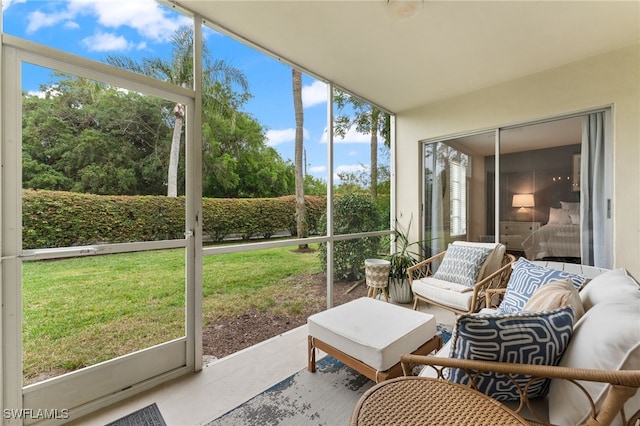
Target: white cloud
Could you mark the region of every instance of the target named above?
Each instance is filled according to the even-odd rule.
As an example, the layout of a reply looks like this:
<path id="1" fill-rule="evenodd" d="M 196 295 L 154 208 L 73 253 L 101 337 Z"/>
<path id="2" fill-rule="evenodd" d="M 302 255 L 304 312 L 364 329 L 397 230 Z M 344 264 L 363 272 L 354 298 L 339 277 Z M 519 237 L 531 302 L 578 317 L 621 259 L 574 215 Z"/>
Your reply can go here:
<path id="1" fill-rule="evenodd" d="M 326 104 L 327 100 L 327 85 L 323 82 L 319 81 L 315 81 L 315 82 L 302 88 L 302 99 L 304 108 L 308 108 L 320 104 Z"/>
<path id="2" fill-rule="evenodd" d="M 287 128 L 289 129 L 273 130 L 268 130 L 266 134 L 267 142 L 266 140 L 267 145 L 272 146 L 272 147 L 284 143 L 291 142 L 295 142 L 295 128 Z M 303 139 L 309 139 L 309 133 L 307 129 L 303 129 Z"/>
<path id="3" fill-rule="evenodd" d="M 29 24 L 27 25 L 26 32 L 29 33 L 33 33 L 41 28 L 53 26 L 61 22 L 71 19 L 73 17 L 70 13 L 66 12 L 46 14 L 38 10 L 31 13 L 28 18 Z"/>
<path id="4" fill-rule="evenodd" d="M 117 28 L 124 26 L 133 28 L 142 36 L 155 41 L 167 41 L 178 27 L 191 22 L 189 18 L 182 16 L 176 19 L 167 14 L 168 10 L 155 1 L 151 0 L 121 1 L 114 5 L 114 1 L 77 0 L 72 0 L 68 9 L 81 13 L 86 13 L 87 8 L 97 16 L 97 22 L 108 28 Z"/>
<path id="5" fill-rule="evenodd" d="M 368 165 L 358 164 L 354 164 L 352 165 L 341 165 L 334 168 L 334 176 L 333 178 L 335 182 L 341 182 L 339 175 L 341 173 L 357 173 L 363 171 L 368 173 L 370 168 Z"/>
<path id="6" fill-rule="evenodd" d="M 36 97 L 42 99 L 46 98 L 47 96 L 54 97 L 58 96 L 62 94 L 55 86 L 51 86 L 53 87 L 49 87 L 46 91 L 28 91 L 26 95 Z"/>
<path id="7" fill-rule="evenodd" d="M 123 51 L 130 50 L 130 43 L 122 36 L 118 36 L 112 33 L 105 33 L 99 32 L 82 40 L 82 44 L 90 51 L 104 52 L 107 51 Z"/>
<path id="8" fill-rule="evenodd" d="M 29 96 L 36 97 L 42 99 L 44 99 L 46 95 L 46 93 L 42 91 L 30 91 L 26 94 Z"/>
<path id="9" fill-rule="evenodd" d="M 308 171 L 313 174 L 315 174 L 326 173 L 327 167 L 325 166 L 312 166 L 308 168 Z"/>
<path id="10" fill-rule="evenodd" d="M 27 1 L 25 0 L 2 0 L 2 10 L 5 10 L 9 8 L 12 4 L 24 3 Z"/>
<path id="11" fill-rule="evenodd" d="M 149 40 L 160 42 L 168 41 L 171 36 L 179 26 L 191 23 L 190 19 L 185 16 L 178 16 L 170 14 L 167 9 L 154 0 L 116 1 L 82 0 L 72 0 L 61 4 L 66 8 L 50 13 L 45 13 L 39 10 L 32 12 L 29 16 L 29 23 L 27 27 L 27 32 L 34 32 L 42 28 L 56 25 L 62 22 L 66 22 L 64 26 L 73 25 L 73 20 L 82 15 L 90 15 L 94 17 L 99 25 L 107 28 L 116 29 L 122 27 L 128 27 L 133 29 L 141 36 Z"/>
<path id="12" fill-rule="evenodd" d="M 350 150 L 352 151 L 349 151 L 347 155 L 350 157 L 353 157 L 358 156 L 358 152 L 354 150 Z"/>
<path id="13" fill-rule="evenodd" d="M 334 170 L 334 171 L 336 175 L 340 173 L 353 173 L 361 171 L 367 171 L 368 173 L 369 168 L 367 165 L 359 164 L 355 164 L 351 165 L 343 165 L 337 166 Z"/>
<path id="14" fill-rule="evenodd" d="M 76 22 L 71 20 L 64 22 L 63 27 L 66 29 L 76 29 L 80 28 L 80 25 Z"/>
<path id="15" fill-rule="evenodd" d="M 334 135 L 334 143 L 338 144 L 351 143 L 361 143 L 366 144 L 370 143 L 371 138 L 369 134 L 364 134 L 356 131 L 355 127 L 351 127 L 345 135 L 344 138 Z M 327 129 L 325 128 L 323 135 L 321 139 L 321 143 L 327 143 L 328 138 Z"/>
<path id="16" fill-rule="evenodd" d="M 140 50 L 146 48 L 146 42 L 141 42 L 137 44 L 129 42 L 125 37 L 110 33 L 97 32 L 97 33 L 82 40 L 82 44 L 90 51 L 100 52 L 115 51 Z"/>

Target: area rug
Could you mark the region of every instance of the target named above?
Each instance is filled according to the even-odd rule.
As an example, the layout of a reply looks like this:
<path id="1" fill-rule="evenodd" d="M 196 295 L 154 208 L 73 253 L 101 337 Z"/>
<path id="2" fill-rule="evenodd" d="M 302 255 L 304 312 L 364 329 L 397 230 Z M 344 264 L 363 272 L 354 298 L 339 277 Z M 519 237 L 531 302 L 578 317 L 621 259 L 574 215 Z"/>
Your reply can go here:
<path id="1" fill-rule="evenodd" d="M 297 426 L 310 424 L 322 426 L 346 425 L 355 406 L 364 392 L 376 384 L 375 383 L 332 357 L 326 356 L 317 362 L 316 373 L 311 373 L 305 368 L 209 423 L 207 426 L 252 426 L 256 425 L 267 426 Z M 438 325 L 438 332 L 445 343 L 451 335 L 451 326 Z"/>
<path id="2" fill-rule="evenodd" d="M 154 403 L 106 425 L 107 426 L 167 426 L 156 404 Z"/>

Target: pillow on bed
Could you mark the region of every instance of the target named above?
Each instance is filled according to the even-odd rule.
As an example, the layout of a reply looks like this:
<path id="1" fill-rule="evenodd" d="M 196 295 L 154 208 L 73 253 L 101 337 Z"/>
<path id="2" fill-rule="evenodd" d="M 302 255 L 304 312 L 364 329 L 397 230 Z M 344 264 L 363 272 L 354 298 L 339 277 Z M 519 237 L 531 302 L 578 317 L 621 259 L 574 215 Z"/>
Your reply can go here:
<path id="1" fill-rule="evenodd" d="M 580 214 L 578 213 L 570 213 L 569 215 L 571 220 L 571 224 L 576 225 L 580 225 Z"/>
<path id="2" fill-rule="evenodd" d="M 548 223 L 551 224 L 571 224 L 571 218 L 567 210 L 555 208 L 550 208 L 549 214 L 549 218 Z"/>
<path id="3" fill-rule="evenodd" d="M 560 201 L 561 207 L 561 209 L 566 210 L 579 210 L 580 208 L 580 202 L 570 202 Z"/>

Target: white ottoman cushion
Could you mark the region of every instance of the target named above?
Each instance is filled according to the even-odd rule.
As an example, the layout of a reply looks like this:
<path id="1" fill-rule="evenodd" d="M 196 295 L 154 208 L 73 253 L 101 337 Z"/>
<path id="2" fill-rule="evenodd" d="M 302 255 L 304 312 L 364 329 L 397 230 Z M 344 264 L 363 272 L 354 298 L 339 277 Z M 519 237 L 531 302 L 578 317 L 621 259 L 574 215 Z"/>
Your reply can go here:
<path id="1" fill-rule="evenodd" d="M 387 370 L 399 362 L 402 354 L 411 353 L 436 335 L 437 331 L 436 321 L 433 315 L 428 314 L 371 298 L 363 297 L 311 316 L 307 320 L 309 335 L 341 351 L 379 371 Z"/>

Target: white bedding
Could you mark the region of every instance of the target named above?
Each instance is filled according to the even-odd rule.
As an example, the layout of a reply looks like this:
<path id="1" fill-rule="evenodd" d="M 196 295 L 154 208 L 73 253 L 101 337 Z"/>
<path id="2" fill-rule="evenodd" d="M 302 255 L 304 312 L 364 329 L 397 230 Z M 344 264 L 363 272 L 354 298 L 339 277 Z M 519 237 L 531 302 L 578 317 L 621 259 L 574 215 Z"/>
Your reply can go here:
<path id="1" fill-rule="evenodd" d="M 549 257 L 581 257 L 580 250 L 580 225 L 566 224 L 548 224 L 542 226 L 523 241 L 522 245 L 528 259 L 533 260 L 541 259 Z"/>

